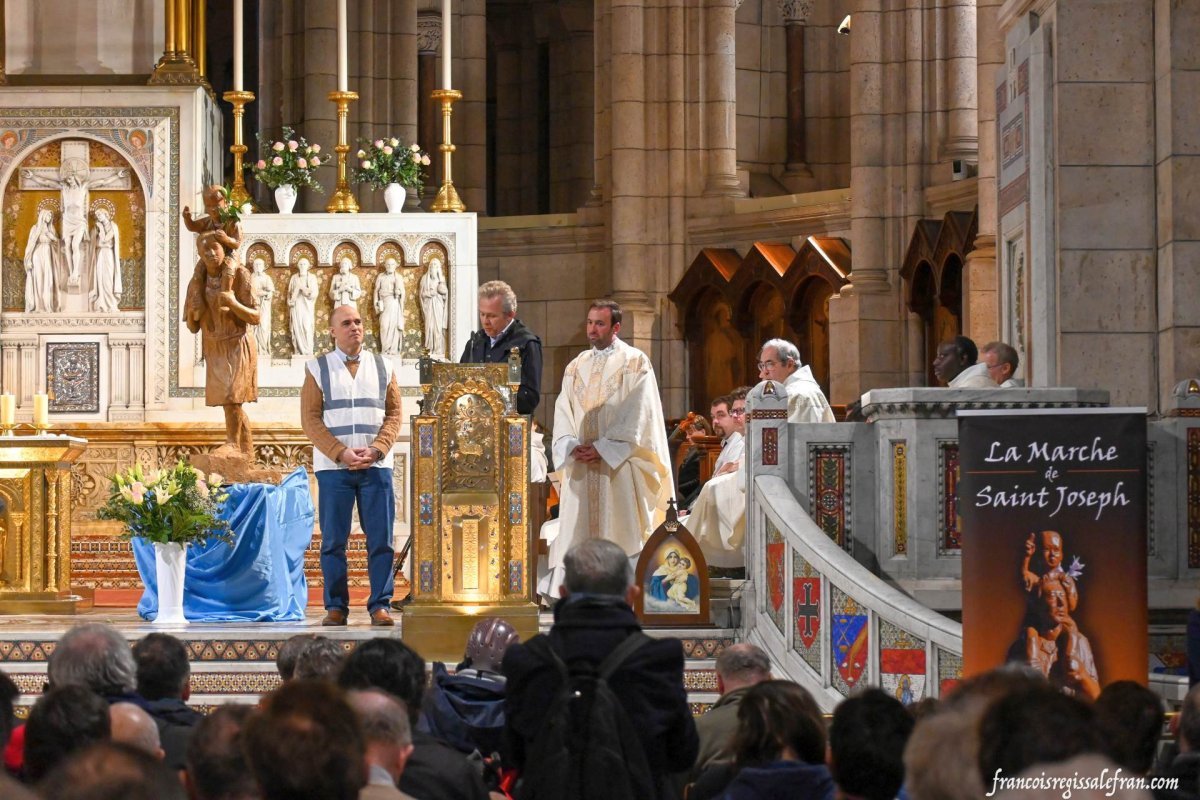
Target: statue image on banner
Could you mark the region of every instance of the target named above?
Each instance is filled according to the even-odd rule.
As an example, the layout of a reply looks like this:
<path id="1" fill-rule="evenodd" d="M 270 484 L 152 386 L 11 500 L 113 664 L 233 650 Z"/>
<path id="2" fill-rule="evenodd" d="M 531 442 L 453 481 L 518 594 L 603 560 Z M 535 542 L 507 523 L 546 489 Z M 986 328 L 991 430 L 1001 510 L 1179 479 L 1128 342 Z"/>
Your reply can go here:
<path id="1" fill-rule="evenodd" d="M 98 312 L 113 313 L 119 310 L 118 306 L 123 289 L 120 265 L 120 244 L 119 231 L 113 219 L 112 204 L 106 200 L 99 200 L 94 204 L 95 208 L 94 216 L 96 224 L 91 238 L 92 286 L 89 296 L 91 309 Z"/>

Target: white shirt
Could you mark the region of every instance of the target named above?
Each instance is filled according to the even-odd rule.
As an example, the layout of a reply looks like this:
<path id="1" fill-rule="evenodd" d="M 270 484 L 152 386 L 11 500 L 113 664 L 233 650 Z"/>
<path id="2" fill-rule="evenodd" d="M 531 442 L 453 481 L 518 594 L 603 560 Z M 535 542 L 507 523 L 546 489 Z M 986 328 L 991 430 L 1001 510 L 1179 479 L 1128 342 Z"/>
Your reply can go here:
<path id="1" fill-rule="evenodd" d="M 948 388 L 998 388 L 996 383 L 990 378 L 987 365 L 982 362 L 978 362 L 964 369 L 953 379 L 948 383 Z"/>
<path id="2" fill-rule="evenodd" d="M 490 347 L 494 348 L 496 344 L 505 334 L 516 320 L 515 316 L 502 330 L 496 337 L 489 337 L 490 343 Z"/>

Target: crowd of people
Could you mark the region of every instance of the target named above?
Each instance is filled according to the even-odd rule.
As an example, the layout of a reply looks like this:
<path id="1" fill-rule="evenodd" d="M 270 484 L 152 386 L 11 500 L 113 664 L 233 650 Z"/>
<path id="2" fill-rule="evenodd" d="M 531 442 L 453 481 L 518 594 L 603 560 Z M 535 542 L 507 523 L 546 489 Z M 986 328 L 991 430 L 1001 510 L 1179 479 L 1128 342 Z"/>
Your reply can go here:
<path id="1" fill-rule="evenodd" d="M 684 653 L 680 640 L 643 634 L 630 604 L 639 591 L 622 548 L 595 538 L 566 553 L 564 582 L 550 631 L 523 642 L 502 619 L 478 623 L 455 670 L 436 663 L 429 681 L 424 659 L 399 639 L 383 635 L 357 644 L 305 633 L 283 642 L 276 661 L 282 684 L 254 706 L 229 704 L 202 715 L 188 706 L 190 671 L 185 645 L 169 634 L 151 633 L 131 646 L 115 628 L 97 623 L 77 625 L 60 639 L 48 662 L 46 690 L 33 705 L 24 724 L 15 727 L 16 685 L 0 672 L 0 743 L 6 743 L 0 797 L 17 799 L 355 800 L 467 800 L 603 798 L 778 800 L 965 800 L 983 797 L 1200 798 L 1200 688 L 1187 695 L 1178 718 L 1177 743 L 1158 754 L 1165 712 L 1157 695 L 1131 681 L 1109 684 L 1093 702 L 1063 694 L 1027 666 L 1013 666 L 969 679 L 939 700 L 926 699 L 908 707 L 878 688 L 866 688 L 841 701 L 828 720 L 804 686 L 774 677 L 769 656 L 750 642 L 728 645 L 715 660 L 720 701 L 694 718 L 684 685 Z"/>

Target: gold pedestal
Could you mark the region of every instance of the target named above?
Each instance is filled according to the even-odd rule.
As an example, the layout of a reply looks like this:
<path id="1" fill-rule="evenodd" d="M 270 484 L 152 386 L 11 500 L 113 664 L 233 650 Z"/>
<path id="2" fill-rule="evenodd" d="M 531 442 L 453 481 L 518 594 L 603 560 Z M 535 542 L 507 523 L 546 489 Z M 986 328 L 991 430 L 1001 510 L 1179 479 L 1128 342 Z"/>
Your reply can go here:
<path id="1" fill-rule="evenodd" d="M 464 212 L 466 208 L 453 184 L 452 173 L 452 155 L 456 148 L 452 142 L 451 123 L 454 102 L 462 98 L 461 91 L 450 89 L 442 89 L 431 92 L 433 99 L 440 100 L 442 105 L 443 129 L 443 142 L 439 148 L 443 155 L 443 182 L 431 207 L 433 212 Z"/>
<path id="2" fill-rule="evenodd" d="M 328 213 L 357 213 L 359 209 L 358 203 L 351 192 L 346 173 L 346 162 L 350 146 L 347 139 L 347 119 L 349 103 L 358 99 L 359 95 L 355 92 L 345 92 L 335 91 L 329 93 L 328 98 L 336 104 L 338 123 L 338 143 L 336 147 L 338 176 L 336 189 L 327 207 Z"/>
<path id="3" fill-rule="evenodd" d="M 468 636 L 476 623 L 487 617 L 499 617 L 508 622 L 519 634 L 522 642 L 539 633 L 538 610 L 537 605 L 490 605 L 412 604 L 404 609 L 401 620 L 402 640 L 411 647 L 425 660 L 457 663 L 462 660 Z"/>
<path id="4" fill-rule="evenodd" d="M 0 614 L 73 614 L 87 606 L 86 600 L 70 591 L 71 495 L 71 466 L 86 450 L 87 442 L 79 438 L 53 435 L 0 437 L 0 548 Z"/>
<path id="5" fill-rule="evenodd" d="M 254 93 L 247 91 L 228 91 L 223 94 L 222 98 L 233 106 L 234 129 L 233 133 L 234 143 L 229 148 L 234 157 L 234 177 L 230 195 L 230 202 L 239 208 L 252 200 L 245 183 L 243 162 L 244 156 L 248 149 L 243 140 L 243 125 L 244 107 L 255 99 Z"/>

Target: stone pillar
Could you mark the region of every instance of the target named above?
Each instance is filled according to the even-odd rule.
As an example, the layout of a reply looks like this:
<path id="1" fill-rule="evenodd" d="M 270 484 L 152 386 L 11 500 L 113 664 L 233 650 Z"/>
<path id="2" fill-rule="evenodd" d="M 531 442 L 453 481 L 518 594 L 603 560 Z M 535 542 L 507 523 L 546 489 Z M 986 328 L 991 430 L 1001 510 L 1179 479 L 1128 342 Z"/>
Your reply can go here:
<path id="1" fill-rule="evenodd" d="M 787 57 L 787 159 L 782 181 L 792 193 L 815 189 L 813 175 L 807 164 L 805 88 L 805 41 L 806 27 L 811 17 L 815 0 L 777 0 L 780 12 L 785 24 Z"/>
<path id="2" fill-rule="evenodd" d="M 431 94 L 437 87 L 438 55 L 442 32 L 441 14 L 423 13 L 417 17 L 417 93 L 418 97 L 417 114 L 417 140 L 430 156 L 431 164 L 427 171 L 425 181 L 425 195 L 430 198 L 434 197 L 440 184 L 442 157 L 438 146 L 441 142 L 440 127 L 440 105 L 432 99 Z"/>
<path id="3" fill-rule="evenodd" d="M 463 100 L 455 104 L 453 123 L 453 140 L 456 147 L 453 161 L 455 185 L 468 211 L 486 213 L 487 161 L 487 59 L 487 17 L 485 0 L 461 0 L 458 29 L 453 40 L 452 56 L 454 60 L 454 88 L 463 91 Z"/>
<path id="4" fill-rule="evenodd" d="M 131 412 L 135 411 L 140 412 L 144 411 L 145 405 L 145 341 L 131 341 L 129 345 L 129 365 L 128 369 L 129 383 L 129 408 Z"/>
<path id="5" fill-rule="evenodd" d="M 964 266 L 964 333 L 980 344 L 1000 338 L 996 232 L 998 228 L 997 209 L 996 154 L 996 73 L 1004 66 L 1004 43 L 996 17 L 1003 0 L 976 0 L 976 43 L 978 146 L 978 224 L 976 240 Z"/>
<path id="6" fill-rule="evenodd" d="M 947 33 L 946 72 L 947 100 L 947 128 L 942 150 L 942 160 L 962 160 L 975 165 L 979 161 L 978 140 L 976 42 L 976 0 L 944 0 Z"/>
<path id="7" fill-rule="evenodd" d="M 737 173 L 736 130 L 736 97 L 735 20 L 736 8 L 734 0 L 707 0 L 705 19 L 705 73 L 707 87 L 705 107 L 708 160 L 708 174 L 704 192 L 705 196 L 743 196 Z M 620 42 L 614 27 L 614 40 Z"/>
<path id="8" fill-rule="evenodd" d="M 17 402 L 18 407 L 31 408 L 34 394 L 40 391 L 39 358 L 39 345 L 36 338 L 20 339 L 14 342 L 19 347 L 20 358 L 19 381 L 20 390 Z"/>
<path id="9" fill-rule="evenodd" d="M 108 407 L 110 415 L 115 411 L 123 410 L 128 407 L 129 399 L 129 342 L 125 340 L 118 340 L 110 337 L 108 342 L 110 366 Z"/>
<path id="10" fill-rule="evenodd" d="M 599 208 L 611 192 L 610 158 L 611 148 L 611 112 L 610 108 L 611 94 L 611 11 L 608 0 L 594 0 L 594 20 L 593 127 L 594 131 L 593 150 L 593 184 L 587 204 L 588 208 Z"/>
<path id="11" fill-rule="evenodd" d="M 332 154 L 337 141 L 338 130 L 335 104 L 328 99 L 328 94 L 337 88 L 337 3 L 307 3 L 296 21 L 298 27 L 292 46 L 293 64 L 284 64 L 284 69 L 291 69 L 300 81 L 291 94 L 300 102 L 293 115 L 285 115 L 283 124 L 295 126 L 310 143 L 321 143 L 324 153 Z M 325 193 L 300 190 L 297 210 L 323 212 L 337 182 L 336 158 L 328 157 L 317 172 Z M 348 3 L 347 36 L 349 46 L 354 48 L 361 25 L 359 3 Z M 363 92 L 359 62 L 352 55 L 348 60 L 348 89 Z M 361 102 L 351 104 L 349 120 L 359 119 Z M 347 131 L 355 130 L 352 123 Z"/>
<path id="12" fill-rule="evenodd" d="M 418 36 L 416 0 L 404 0 L 387 5 L 391 15 L 388 60 L 388 73 L 378 77 L 381 83 L 389 87 L 389 116 L 397 135 L 404 143 L 419 142 L 418 116 L 421 100 L 418 91 L 419 72 L 418 59 Z M 409 211 L 420 210 L 420 199 L 415 191 L 409 191 L 406 196 L 405 209 Z"/>

